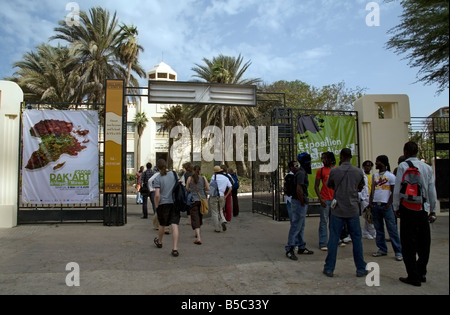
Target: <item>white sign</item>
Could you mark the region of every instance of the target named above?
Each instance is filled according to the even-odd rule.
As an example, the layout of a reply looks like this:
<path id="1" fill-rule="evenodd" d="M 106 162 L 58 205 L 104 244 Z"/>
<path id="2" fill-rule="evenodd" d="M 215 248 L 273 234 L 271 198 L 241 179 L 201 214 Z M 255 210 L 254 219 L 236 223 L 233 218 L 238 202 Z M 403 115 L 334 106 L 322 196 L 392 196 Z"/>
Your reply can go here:
<path id="1" fill-rule="evenodd" d="M 254 85 L 215 84 L 209 83 L 182 82 L 162 81 L 149 81 L 149 94 L 148 99 L 149 103 L 166 104 L 206 104 L 238 106 L 256 106 L 256 86 Z"/>

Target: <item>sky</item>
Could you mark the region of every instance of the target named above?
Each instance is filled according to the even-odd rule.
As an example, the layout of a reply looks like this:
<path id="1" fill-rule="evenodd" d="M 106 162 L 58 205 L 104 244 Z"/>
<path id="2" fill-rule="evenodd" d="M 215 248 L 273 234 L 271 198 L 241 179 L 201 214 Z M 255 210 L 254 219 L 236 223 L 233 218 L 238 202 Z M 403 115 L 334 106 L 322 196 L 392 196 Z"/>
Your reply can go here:
<path id="1" fill-rule="evenodd" d="M 48 42 L 59 22 L 74 14 L 76 5 L 84 12 L 97 5 L 116 13 L 120 23 L 137 26 L 139 32 L 138 43 L 146 49 L 140 56 L 140 63 L 147 72 L 163 60 L 177 72 L 179 81 L 194 80 L 192 68 L 197 64 L 203 64 L 203 58 L 210 59 L 220 54 L 236 57 L 241 54 L 245 62 L 250 61 L 251 65 L 246 74 L 246 78 L 258 78 L 268 84 L 281 80 L 292 81 L 299 80 L 316 87 L 344 82 L 347 88 L 366 88 L 365 94 L 407 94 L 410 99 L 412 117 L 425 117 L 442 107 L 450 105 L 448 89 L 437 96 L 438 85 L 427 86 L 417 80 L 418 68 L 411 68 L 405 55 L 398 55 L 384 47 L 390 36 L 387 31 L 401 23 L 402 8 L 398 0 L 392 2 L 359 0 L 334 1 L 330 0 L 124 0 L 79 0 L 75 2 L 59 0 L 0 0 L 0 79 L 14 75 L 13 63 L 21 60 L 23 55 L 43 43 L 57 44 L 56 40 Z M 141 78 L 142 86 L 147 86 L 146 80 Z"/>

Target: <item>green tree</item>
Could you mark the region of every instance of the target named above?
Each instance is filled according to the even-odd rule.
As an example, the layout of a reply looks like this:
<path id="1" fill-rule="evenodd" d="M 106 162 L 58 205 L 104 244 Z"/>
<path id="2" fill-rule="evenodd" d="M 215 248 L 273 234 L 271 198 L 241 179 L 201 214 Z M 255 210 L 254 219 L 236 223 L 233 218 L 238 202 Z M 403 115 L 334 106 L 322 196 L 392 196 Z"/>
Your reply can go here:
<path id="1" fill-rule="evenodd" d="M 420 68 L 418 75 L 418 82 L 423 82 L 428 85 L 434 84 L 438 84 L 438 88 L 437 93 L 439 94 L 449 87 L 449 0 L 442 1 L 438 0 L 433 1 L 425 0 L 402 0 L 401 4 L 403 7 L 404 11 L 401 17 L 401 24 L 391 29 L 388 34 L 394 34 L 392 38 L 387 42 L 386 47 L 393 50 L 398 54 L 408 54 L 404 59 L 409 59 L 409 66 Z"/>
<path id="2" fill-rule="evenodd" d="M 137 114 L 136 112 L 134 119 L 133 118 L 133 123 L 137 130 L 138 135 L 137 152 L 137 168 L 141 167 L 140 166 L 140 146 L 141 138 L 145 128 L 146 128 L 148 121 L 149 121 L 145 113 L 146 112 L 138 112 Z"/>
<path id="3" fill-rule="evenodd" d="M 79 60 L 76 71 L 82 74 L 79 86 L 85 86 L 89 92 L 86 99 L 90 102 L 95 102 L 99 103 L 104 101 L 104 85 L 106 79 L 117 78 L 127 79 L 127 69 L 123 67 L 123 62 L 131 59 L 120 55 L 120 48 L 119 38 L 124 34 L 118 27 L 118 19 L 116 13 L 111 16 L 108 11 L 99 7 L 89 9 L 89 15 L 83 11 L 80 12 L 80 25 L 68 26 L 64 20 L 59 22 L 60 27 L 54 29 L 58 33 L 50 38 L 65 41 L 70 44 L 70 53 Z M 145 72 L 136 62 L 132 62 L 130 67 L 140 75 Z M 130 83 L 134 86 L 138 86 L 138 82 L 134 76 L 130 76 Z M 124 47 L 122 53 L 129 52 Z"/>
<path id="4" fill-rule="evenodd" d="M 129 85 L 132 70 L 136 71 L 139 75 L 141 77 L 145 76 L 145 73 L 141 67 L 137 64 L 139 53 L 144 51 L 144 48 L 137 43 L 138 30 L 134 25 L 130 26 L 122 24 L 120 28 L 120 32 L 116 42 L 117 46 L 118 52 L 119 57 L 122 64 L 126 65 L 127 69 L 126 79 L 125 82 L 125 86 Z"/>
<path id="5" fill-rule="evenodd" d="M 25 101 L 38 101 L 62 103 L 67 102 L 80 102 L 83 98 L 83 92 L 74 88 L 80 79 L 78 73 L 74 70 L 77 65 L 77 60 L 71 56 L 67 47 L 61 46 L 53 47 L 47 44 L 42 44 L 36 47 L 35 51 L 27 52 L 23 57 L 23 61 L 15 62 L 13 66 L 17 69 L 15 73 L 16 80 L 19 85 L 26 92 L 25 97 Z"/>
<path id="6" fill-rule="evenodd" d="M 211 59 L 203 58 L 204 64 L 196 64 L 191 70 L 195 72 L 194 77 L 200 79 L 200 81 L 211 83 L 232 84 L 250 85 L 259 83 L 261 81 L 259 78 L 245 79 L 244 75 L 252 63 L 249 61 L 243 64 L 243 58 L 240 54 L 237 58 L 223 55 L 222 54 Z M 202 126 L 213 125 L 220 126 L 222 131 L 222 147 L 224 147 L 224 138 L 225 124 L 230 125 L 239 125 L 244 127 L 249 125 L 252 118 L 255 117 L 257 112 L 255 108 L 249 107 L 223 106 L 209 105 L 203 106 L 189 106 L 189 118 L 202 118 Z M 222 149 L 222 164 L 225 164 L 225 153 Z"/>
<path id="7" fill-rule="evenodd" d="M 166 132 L 164 131 L 170 132 L 174 128 L 178 126 L 184 126 L 191 130 L 191 124 L 187 118 L 182 106 L 180 105 L 169 107 L 161 118 L 165 121 L 164 122 L 159 132 Z M 173 168 L 173 161 L 169 153 L 168 168 L 171 169 Z M 173 138 L 169 138 L 169 151 L 173 144 Z M 191 153 L 192 151 L 192 140 L 191 142 Z"/>
<path id="8" fill-rule="evenodd" d="M 285 93 L 286 97 L 286 106 L 291 108 L 302 109 L 333 110 L 353 110 L 353 103 L 364 94 L 365 89 L 360 87 L 352 88 L 347 88 L 345 82 L 341 82 L 325 86 L 319 88 L 311 86 L 299 80 L 294 81 L 278 81 L 269 85 L 263 85 L 260 87 L 262 91 L 269 93 L 280 92 Z M 271 104 L 259 104 L 258 108 L 261 113 L 263 113 L 271 110 L 271 107 L 280 106 L 279 104 L 273 103 Z"/>

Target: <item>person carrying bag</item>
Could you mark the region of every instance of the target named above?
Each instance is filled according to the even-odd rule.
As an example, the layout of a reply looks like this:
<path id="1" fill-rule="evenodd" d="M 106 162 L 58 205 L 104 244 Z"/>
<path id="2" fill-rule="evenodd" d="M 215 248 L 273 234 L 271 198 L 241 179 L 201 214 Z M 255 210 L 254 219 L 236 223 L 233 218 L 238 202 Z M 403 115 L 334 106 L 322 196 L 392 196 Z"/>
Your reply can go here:
<path id="1" fill-rule="evenodd" d="M 200 166 L 196 165 L 193 170 L 193 174 L 189 177 L 186 183 L 186 187 L 189 192 L 191 192 L 193 201 L 191 207 L 190 211 L 191 219 L 191 224 L 192 228 L 195 232 L 196 240 L 193 242 L 198 245 L 202 244 L 200 232 L 200 228 L 202 224 L 203 215 L 206 215 L 208 212 L 208 207 L 207 192 L 210 188 L 208 182 L 205 177 L 200 175 Z M 196 193 L 193 193 L 194 189 Z"/>

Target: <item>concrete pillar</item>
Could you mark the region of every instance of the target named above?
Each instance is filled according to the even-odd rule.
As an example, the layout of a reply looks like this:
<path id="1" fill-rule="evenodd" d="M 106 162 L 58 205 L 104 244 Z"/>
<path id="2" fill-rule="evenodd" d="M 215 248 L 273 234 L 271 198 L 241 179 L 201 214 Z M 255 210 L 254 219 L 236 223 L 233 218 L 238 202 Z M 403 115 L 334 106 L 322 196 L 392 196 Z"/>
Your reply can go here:
<path id="1" fill-rule="evenodd" d="M 8 81 L 0 81 L 0 228 L 10 228 L 17 225 L 18 176 L 19 164 L 19 149 L 20 107 L 23 100 L 23 93 L 20 87 L 16 83 Z"/>
<path id="2" fill-rule="evenodd" d="M 411 120 L 409 96 L 405 95 L 366 95 L 359 99 L 355 103 L 355 109 L 358 113 L 359 125 L 361 164 L 366 160 L 370 160 L 374 163 L 377 156 L 382 155 L 388 156 L 392 172 L 397 166 L 398 157 L 403 155 L 403 148 L 405 143 L 409 141 L 409 125 Z M 380 117 L 379 113 L 380 107 L 384 113 L 384 117 Z"/>

